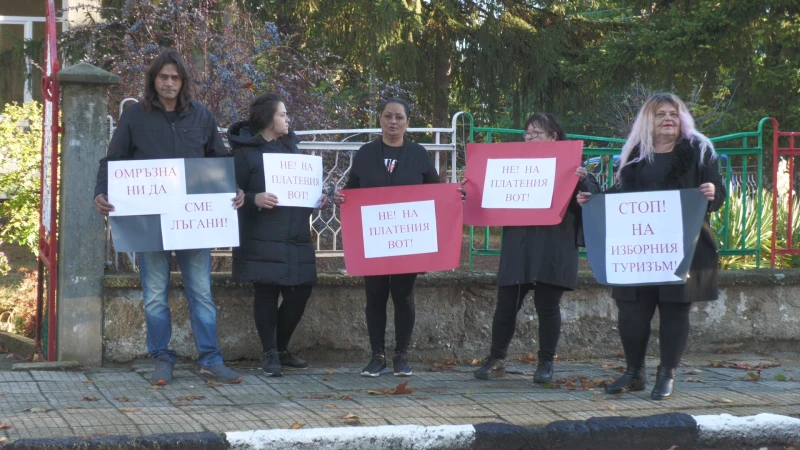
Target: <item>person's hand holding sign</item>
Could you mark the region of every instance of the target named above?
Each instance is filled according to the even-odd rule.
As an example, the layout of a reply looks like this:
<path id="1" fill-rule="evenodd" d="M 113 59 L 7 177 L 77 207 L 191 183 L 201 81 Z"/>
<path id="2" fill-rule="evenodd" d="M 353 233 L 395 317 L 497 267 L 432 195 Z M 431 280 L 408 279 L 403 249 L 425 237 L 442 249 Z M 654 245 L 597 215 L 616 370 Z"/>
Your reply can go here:
<path id="1" fill-rule="evenodd" d="M 705 184 L 701 184 L 699 188 L 701 193 L 710 201 L 713 201 L 715 198 L 715 185 L 712 183 L 703 183 Z"/>
<path id="2" fill-rule="evenodd" d="M 334 195 L 334 203 L 339 204 L 343 203 L 345 200 L 345 199 L 344 195 L 337 191 Z"/>
<path id="3" fill-rule="evenodd" d="M 100 194 L 95 197 L 94 202 L 95 209 L 101 214 L 108 215 L 110 211 L 114 211 L 114 206 L 108 202 L 108 197 L 104 194 Z"/>
<path id="4" fill-rule="evenodd" d="M 580 166 L 576 169 L 575 175 L 579 177 L 581 181 L 585 180 L 588 175 L 587 171 L 584 167 Z"/>
<path id="5" fill-rule="evenodd" d="M 278 198 L 273 194 L 265 192 L 256 195 L 255 199 L 255 203 L 257 207 L 261 208 L 270 209 L 274 208 L 278 203 Z"/>
<path id="6" fill-rule="evenodd" d="M 326 194 L 322 194 L 317 203 L 316 209 L 320 209 L 325 207 L 328 203 L 328 197 Z"/>
<path id="7" fill-rule="evenodd" d="M 244 203 L 245 195 L 244 197 L 244 192 L 240 189 L 236 189 L 236 195 L 232 200 L 234 209 L 238 209 L 242 207 Z"/>
<path id="8" fill-rule="evenodd" d="M 579 191 L 576 197 L 577 203 L 581 206 L 586 203 L 591 199 L 591 195 L 593 195 L 589 192 L 585 192 Z"/>

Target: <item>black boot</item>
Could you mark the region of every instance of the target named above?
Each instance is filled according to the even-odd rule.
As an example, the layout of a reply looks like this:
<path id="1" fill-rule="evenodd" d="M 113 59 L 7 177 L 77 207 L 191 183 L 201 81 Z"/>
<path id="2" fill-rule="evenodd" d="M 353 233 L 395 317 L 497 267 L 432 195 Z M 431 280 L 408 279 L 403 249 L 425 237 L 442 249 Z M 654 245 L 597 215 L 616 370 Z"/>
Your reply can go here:
<path id="1" fill-rule="evenodd" d="M 534 383 L 541 384 L 553 383 L 553 361 L 540 361 L 534 374 L 533 379 Z"/>
<path id="2" fill-rule="evenodd" d="M 657 378 L 653 389 L 651 393 L 651 399 L 656 400 L 664 400 L 672 394 L 676 370 L 672 368 L 668 368 L 659 366 L 657 372 Z"/>
<path id="3" fill-rule="evenodd" d="M 644 365 L 640 368 L 628 366 L 626 369 L 625 373 L 616 380 L 605 387 L 605 393 L 610 394 L 618 394 L 627 392 L 640 391 L 645 389 L 647 377 Z"/>

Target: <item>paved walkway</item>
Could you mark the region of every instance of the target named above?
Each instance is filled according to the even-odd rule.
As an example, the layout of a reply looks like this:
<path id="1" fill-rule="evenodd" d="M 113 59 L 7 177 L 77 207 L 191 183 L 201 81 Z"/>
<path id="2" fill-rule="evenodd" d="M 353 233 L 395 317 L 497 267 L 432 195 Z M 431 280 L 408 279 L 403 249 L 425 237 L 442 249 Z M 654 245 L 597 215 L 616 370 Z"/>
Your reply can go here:
<path id="1" fill-rule="evenodd" d="M 416 363 L 414 377 L 402 379 L 387 375 L 372 380 L 356 375 L 361 365 L 315 367 L 278 378 L 266 378 L 253 364 L 237 366 L 246 377 L 240 386 L 209 386 L 201 381 L 191 366 L 176 371 L 173 384 L 155 390 L 149 386 L 149 363 L 116 369 L 107 368 L 76 371 L 11 371 L 12 359 L 0 354 L 0 441 L 8 442 L 27 437 L 130 435 L 203 431 L 222 432 L 239 430 L 411 424 L 432 425 L 496 422 L 525 425 L 542 425 L 563 419 L 578 420 L 608 416 L 646 416 L 668 412 L 683 412 L 694 415 L 711 414 L 753 415 L 764 412 L 800 417 L 800 355 L 727 355 L 691 356 L 680 369 L 673 398 L 658 403 L 649 399 L 657 360 L 648 360 L 651 376 L 647 392 L 617 396 L 605 395 L 601 386 L 619 375 L 623 363 L 617 360 L 556 362 L 556 385 L 548 388 L 530 383 L 535 366 L 518 360 L 511 363 L 507 378 L 486 383 L 472 378 L 473 367 Z M 408 392 L 392 395 L 399 383 L 408 381 Z"/>

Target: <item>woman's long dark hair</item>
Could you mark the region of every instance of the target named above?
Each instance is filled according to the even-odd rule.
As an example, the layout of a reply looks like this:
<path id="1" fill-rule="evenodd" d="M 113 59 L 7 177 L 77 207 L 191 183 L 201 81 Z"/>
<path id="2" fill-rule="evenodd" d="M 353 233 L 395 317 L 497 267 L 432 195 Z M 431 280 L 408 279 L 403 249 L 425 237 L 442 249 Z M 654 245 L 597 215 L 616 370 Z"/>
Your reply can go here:
<path id="1" fill-rule="evenodd" d="M 178 52 L 174 50 L 166 50 L 159 55 L 152 63 L 146 74 L 146 82 L 144 96 L 142 100 L 142 106 L 145 111 L 151 111 L 153 106 L 153 102 L 157 100 L 158 95 L 155 86 L 155 81 L 158 74 L 165 65 L 172 64 L 176 64 L 178 73 L 182 79 L 182 83 L 177 100 L 176 111 L 182 111 L 188 107 L 192 99 L 190 92 L 190 77 L 189 72 L 182 58 Z"/>
<path id="2" fill-rule="evenodd" d="M 253 134 L 259 133 L 263 130 L 271 125 L 274 119 L 275 113 L 277 112 L 279 103 L 285 103 L 285 99 L 277 93 L 261 95 L 253 101 L 250 106 L 248 123 L 250 130 Z"/>
<path id="3" fill-rule="evenodd" d="M 568 140 L 565 132 L 555 116 L 549 113 L 536 113 L 529 117 L 524 126 L 524 130 L 526 130 L 533 125 L 537 125 L 543 129 L 548 135 L 556 134 L 556 140 L 561 141 Z"/>

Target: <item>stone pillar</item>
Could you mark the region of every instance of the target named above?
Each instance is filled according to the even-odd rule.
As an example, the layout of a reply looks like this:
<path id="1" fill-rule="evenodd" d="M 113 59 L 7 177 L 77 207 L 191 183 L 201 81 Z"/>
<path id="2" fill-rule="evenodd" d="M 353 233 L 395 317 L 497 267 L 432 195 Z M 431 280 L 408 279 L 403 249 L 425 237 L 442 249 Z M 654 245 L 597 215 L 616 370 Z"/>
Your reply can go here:
<path id="1" fill-rule="evenodd" d="M 57 74 L 62 90 L 62 119 L 64 130 L 61 141 L 60 174 L 58 275 L 57 296 L 57 359 L 77 361 L 83 365 L 93 366 L 102 365 L 103 347 L 103 318 L 105 227 L 103 218 L 94 210 L 93 201 L 99 160 L 106 155 L 108 138 L 108 86 L 119 83 L 119 77 L 89 64 L 81 63 L 66 68 Z"/>

